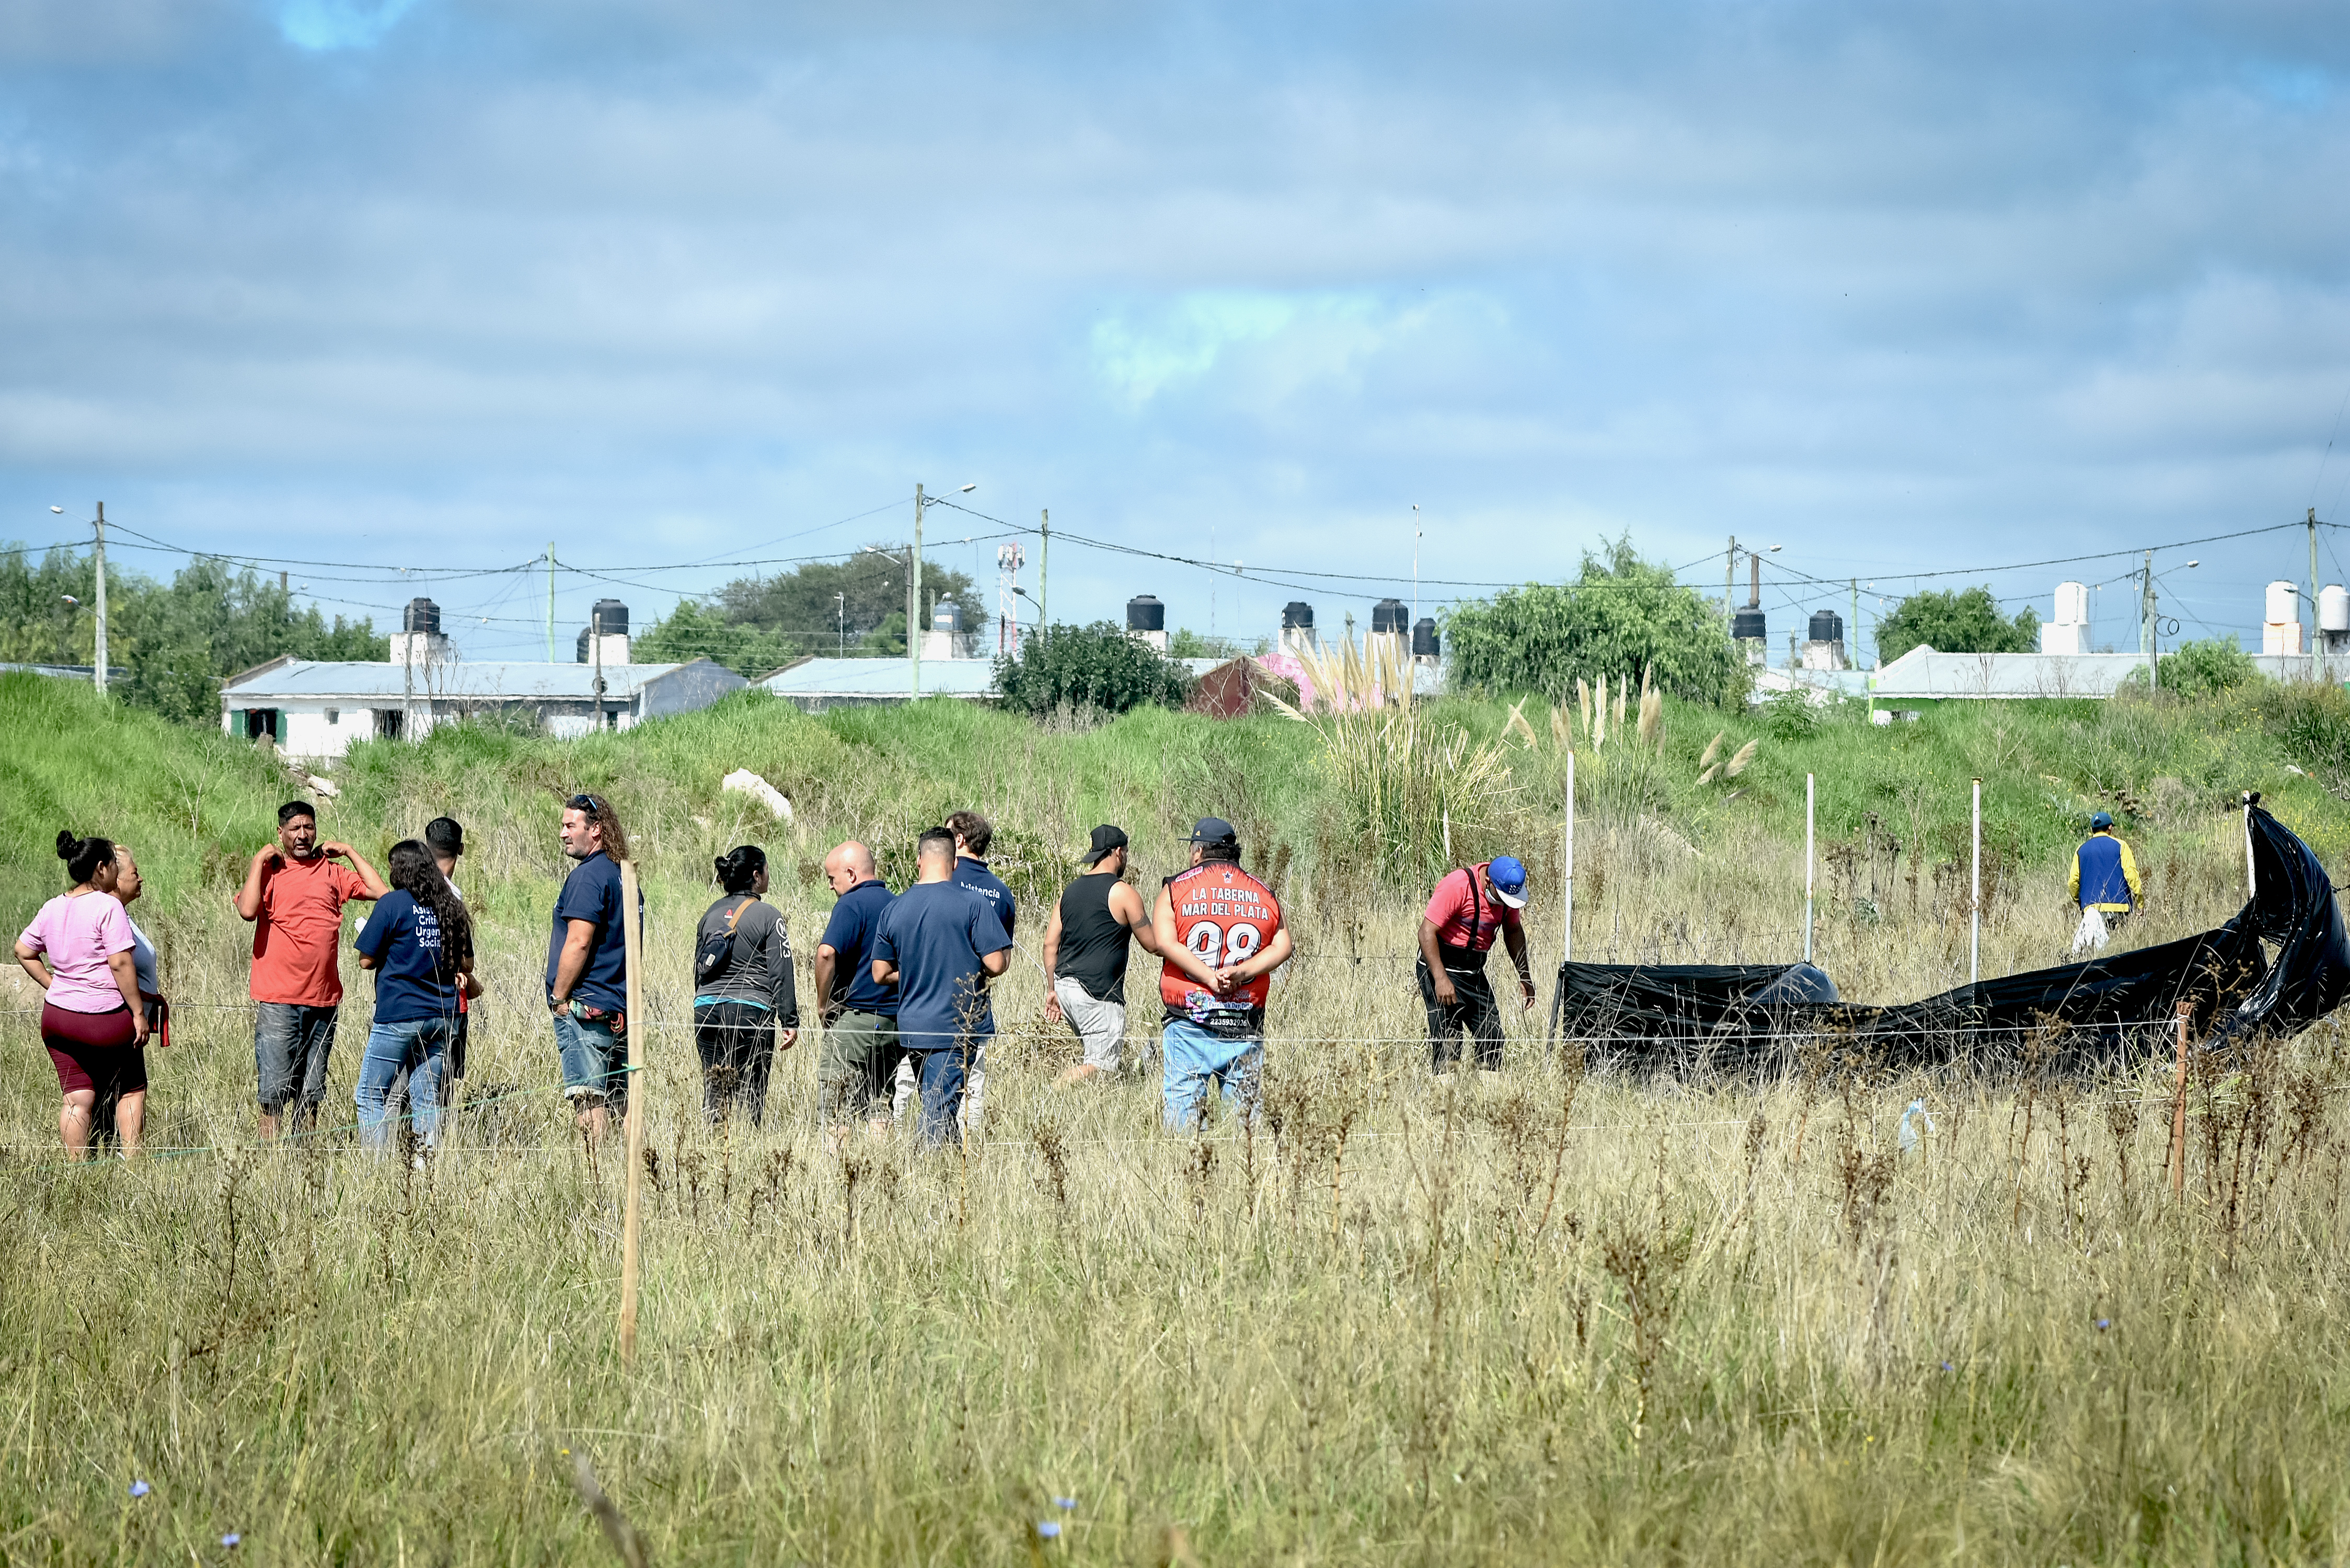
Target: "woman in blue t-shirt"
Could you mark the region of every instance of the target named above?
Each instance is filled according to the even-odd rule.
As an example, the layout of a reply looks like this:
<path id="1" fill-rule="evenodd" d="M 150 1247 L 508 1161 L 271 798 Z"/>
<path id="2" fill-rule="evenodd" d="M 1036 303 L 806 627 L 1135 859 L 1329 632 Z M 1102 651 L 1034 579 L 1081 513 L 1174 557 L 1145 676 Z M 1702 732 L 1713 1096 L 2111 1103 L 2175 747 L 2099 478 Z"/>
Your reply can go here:
<path id="1" fill-rule="evenodd" d="M 356 941 L 361 967 L 377 973 L 376 1008 L 355 1092 L 362 1145 L 380 1149 L 387 1141 L 385 1106 L 388 1093 L 403 1066 L 410 1070 L 410 1102 L 418 1133 L 427 1147 L 437 1144 L 443 1075 L 459 1014 L 458 996 L 478 997 L 483 992 L 472 973 L 474 961 L 469 919 L 426 844 L 410 839 L 395 845 L 389 855 L 390 892 L 378 901 Z"/>

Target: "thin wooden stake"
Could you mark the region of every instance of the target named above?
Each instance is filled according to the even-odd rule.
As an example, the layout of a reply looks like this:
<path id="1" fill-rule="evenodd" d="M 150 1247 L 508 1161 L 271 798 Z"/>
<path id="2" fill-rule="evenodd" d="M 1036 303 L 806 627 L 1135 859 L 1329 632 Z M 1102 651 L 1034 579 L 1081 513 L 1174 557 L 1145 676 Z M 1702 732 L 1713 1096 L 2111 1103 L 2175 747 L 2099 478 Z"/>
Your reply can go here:
<path id="1" fill-rule="evenodd" d="M 1567 753 L 1565 792 L 1565 842 L 1564 912 L 1562 961 L 1572 961 L 1572 925 L 1574 900 L 1575 805 L 1575 754 L 1571 751 Z"/>
<path id="2" fill-rule="evenodd" d="M 1972 886 L 1970 913 L 1970 984 L 1977 982 L 1980 978 L 1980 942 L 1981 903 L 1981 780 L 1976 777 L 1972 784 Z"/>
<path id="3" fill-rule="evenodd" d="M 1814 774 L 1806 774 L 1805 898 L 1803 961 L 1806 964 L 1813 962 L 1814 950 L 1815 782 Z"/>
<path id="4" fill-rule="evenodd" d="M 640 961 L 641 939 L 639 897 L 634 861 L 621 862 L 627 1022 L 626 1189 L 619 1317 L 619 1348 L 624 1367 L 633 1367 L 638 1330 L 638 1299 L 640 1272 L 641 1191 L 644 1134 L 645 1097 L 638 1044 L 642 1030 Z"/>

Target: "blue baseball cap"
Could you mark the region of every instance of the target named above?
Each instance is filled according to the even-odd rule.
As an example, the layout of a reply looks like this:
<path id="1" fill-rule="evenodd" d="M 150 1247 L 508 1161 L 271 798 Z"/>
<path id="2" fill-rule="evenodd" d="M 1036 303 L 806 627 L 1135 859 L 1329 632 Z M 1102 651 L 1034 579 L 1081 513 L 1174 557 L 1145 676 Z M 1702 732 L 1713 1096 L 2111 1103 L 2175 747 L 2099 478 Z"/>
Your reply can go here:
<path id="1" fill-rule="evenodd" d="M 1237 843 L 1237 836 L 1232 825 L 1223 819 L 1212 817 L 1200 818 L 1189 840 L 1191 844 L 1213 846 Z"/>
<path id="2" fill-rule="evenodd" d="M 1494 858 L 1487 867 L 1487 875 L 1497 898 L 1512 909 L 1523 909 L 1527 901 L 1524 894 L 1527 874 L 1522 863 L 1513 857 L 1501 856 Z"/>
<path id="3" fill-rule="evenodd" d="M 2114 818 L 2107 813 L 2100 811 L 2093 815 L 2090 823 L 2092 832 L 2109 829 L 2114 826 Z"/>

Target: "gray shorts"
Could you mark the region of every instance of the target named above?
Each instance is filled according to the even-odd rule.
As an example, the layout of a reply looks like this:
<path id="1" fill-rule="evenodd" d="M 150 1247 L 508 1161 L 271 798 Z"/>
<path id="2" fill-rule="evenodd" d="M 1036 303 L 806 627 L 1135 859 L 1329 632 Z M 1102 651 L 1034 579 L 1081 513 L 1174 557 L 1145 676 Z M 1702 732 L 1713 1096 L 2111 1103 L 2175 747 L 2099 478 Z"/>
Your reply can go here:
<path id="1" fill-rule="evenodd" d="M 847 1010 L 825 1027 L 818 1075 L 820 1115 L 826 1126 L 887 1116 L 890 1110 L 890 1086 L 906 1054 L 899 1042 L 896 1018 Z"/>
<path id="2" fill-rule="evenodd" d="M 1084 1063 L 1105 1073 L 1117 1073 L 1121 1064 L 1121 1050 L 1126 1026 L 1126 1006 L 1121 1002 L 1100 1001 L 1090 995 L 1076 979 L 1064 976 L 1054 981 L 1054 995 L 1059 1001 L 1063 1012 L 1084 1044 Z"/>

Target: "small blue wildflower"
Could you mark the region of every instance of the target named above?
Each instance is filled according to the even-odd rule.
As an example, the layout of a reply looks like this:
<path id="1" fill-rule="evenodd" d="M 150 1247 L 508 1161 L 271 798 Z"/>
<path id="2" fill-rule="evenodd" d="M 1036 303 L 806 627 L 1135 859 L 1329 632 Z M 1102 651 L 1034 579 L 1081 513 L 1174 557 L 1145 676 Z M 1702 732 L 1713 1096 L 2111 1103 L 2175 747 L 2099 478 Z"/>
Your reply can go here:
<path id="1" fill-rule="evenodd" d="M 1057 1521 L 1047 1520 L 1039 1522 L 1035 1527 L 1037 1534 L 1043 1539 L 1056 1539 L 1061 1533 L 1062 1526 Z"/>
<path id="2" fill-rule="evenodd" d="M 1073 1511 L 1076 1505 L 1076 1500 L 1072 1497 L 1056 1497 L 1052 1500 L 1055 1505 L 1064 1511 Z"/>
<path id="3" fill-rule="evenodd" d="M 150 1484 L 143 1480 L 134 1480 L 129 1486 L 129 1495 L 134 1499 L 140 1499 L 148 1495 L 151 1490 Z"/>
<path id="4" fill-rule="evenodd" d="M 2102 1332 L 2110 1328 L 2111 1319 L 2101 1317 L 2095 1321 L 2095 1328 Z"/>
<path id="5" fill-rule="evenodd" d="M 1941 1364 L 1941 1369 L 1946 1372 L 1953 1372 L 1955 1369 L 1953 1365 L 1950 1361 L 1945 1360 Z"/>
<path id="6" fill-rule="evenodd" d="M 237 1532 L 229 1532 L 220 1537 L 220 1544 L 224 1548 L 234 1550 L 241 1544 L 241 1534 Z"/>

